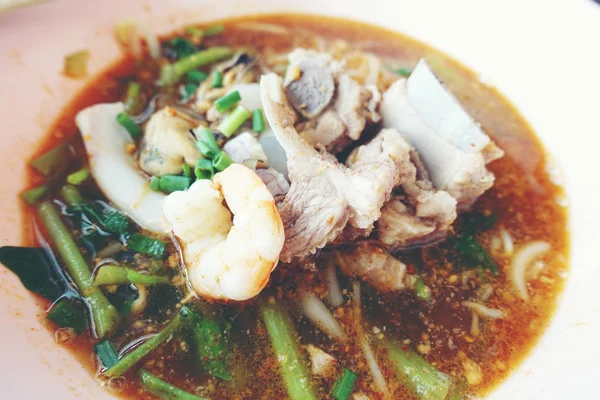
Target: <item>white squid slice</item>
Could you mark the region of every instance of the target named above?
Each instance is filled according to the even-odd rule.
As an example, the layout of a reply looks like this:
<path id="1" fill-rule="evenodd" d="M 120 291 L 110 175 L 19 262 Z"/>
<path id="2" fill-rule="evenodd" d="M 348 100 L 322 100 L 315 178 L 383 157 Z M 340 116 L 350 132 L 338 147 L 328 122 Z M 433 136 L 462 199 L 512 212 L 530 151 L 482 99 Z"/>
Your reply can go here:
<path id="1" fill-rule="evenodd" d="M 264 121 L 265 123 L 265 129 L 261 134 L 259 138 L 259 142 L 267 156 L 269 165 L 279 172 L 283 174 L 287 180 L 288 175 L 287 164 L 287 156 L 273 132 L 269 124 L 268 120 L 265 115 Z M 240 105 L 250 111 L 263 108 L 259 83 L 251 83 L 247 84 L 238 84 L 233 87 L 232 91 L 238 90 L 241 97 Z"/>
<path id="2" fill-rule="evenodd" d="M 147 181 L 138 170 L 135 159 L 126 152 L 126 146 L 133 142 L 129 134 L 116 120 L 117 115 L 124 110 L 123 103 L 114 103 L 98 104 L 87 108 L 78 113 L 75 119 L 81 133 L 89 159 L 90 169 L 98 185 L 108 199 L 118 208 L 127 214 L 139 225 L 143 228 L 158 234 L 165 234 L 169 231 L 162 213 L 162 207 L 166 195 L 151 190 Z"/>
<path id="3" fill-rule="evenodd" d="M 443 139 L 448 141 L 461 150 L 468 153 L 475 153 L 480 151 L 490 142 L 490 138 L 485 134 L 479 126 L 462 107 L 460 103 L 435 75 L 424 59 L 421 59 L 407 81 L 406 95 L 410 104 L 421 121 Z"/>

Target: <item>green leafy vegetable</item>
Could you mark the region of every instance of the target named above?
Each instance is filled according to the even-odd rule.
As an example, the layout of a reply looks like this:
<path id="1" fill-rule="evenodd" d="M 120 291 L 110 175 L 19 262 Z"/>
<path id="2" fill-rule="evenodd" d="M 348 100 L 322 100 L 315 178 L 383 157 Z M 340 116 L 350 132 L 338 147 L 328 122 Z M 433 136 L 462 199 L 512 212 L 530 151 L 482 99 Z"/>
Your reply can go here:
<path id="1" fill-rule="evenodd" d="M 208 75 L 208 74 L 198 70 L 193 70 L 187 73 L 187 75 L 188 81 L 194 83 L 198 84 L 202 82 L 207 79 Z"/>
<path id="2" fill-rule="evenodd" d="M 141 127 L 135 123 L 135 122 L 126 112 L 122 112 L 117 115 L 116 119 L 119 124 L 134 138 L 140 137 L 142 133 Z"/>
<path id="3" fill-rule="evenodd" d="M 192 338 L 197 357 L 204 369 L 210 374 L 224 380 L 231 380 L 228 363 L 229 353 L 225 335 L 223 330 L 216 321 L 205 316 L 201 316 L 193 311 L 188 306 L 183 307 L 181 313 Z"/>
<path id="4" fill-rule="evenodd" d="M 85 311 L 85 307 L 74 299 L 62 298 L 56 303 L 46 315 L 46 319 L 51 321 L 60 327 L 67 328 L 73 328 L 78 335 L 88 327 L 88 319 Z"/>
<path id="5" fill-rule="evenodd" d="M 347 368 L 344 368 L 341 374 L 337 379 L 331 392 L 332 397 L 337 400 L 348 400 L 353 391 L 357 378 L 357 374 L 356 374 Z"/>
<path id="6" fill-rule="evenodd" d="M 195 53 L 197 50 L 193 43 L 186 39 L 182 37 L 178 37 L 169 41 L 169 46 L 172 51 L 176 54 L 177 58 L 182 58 L 187 57 Z"/>
<path id="7" fill-rule="evenodd" d="M 127 244 L 128 248 L 139 253 L 145 254 L 158 259 L 163 257 L 166 246 L 166 243 L 160 240 L 151 238 L 147 236 L 139 234 L 132 234 L 128 239 Z"/>
<path id="8" fill-rule="evenodd" d="M 181 86 L 180 91 L 182 99 L 183 102 L 187 101 L 193 97 L 196 93 L 198 86 L 197 84 L 193 83 L 188 83 L 186 84 Z"/>
<path id="9" fill-rule="evenodd" d="M 472 268 L 480 267 L 491 271 L 495 275 L 499 274 L 498 266 L 489 254 L 476 240 L 473 236 L 469 235 L 463 236 L 456 236 L 448 239 L 449 244 L 457 251 L 465 263 Z"/>
<path id="10" fill-rule="evenodd" d="M 103 368 L 107 369 L 113 366 L 118 360 L 118 355 L 113 345 L 109 340 L 105 339 L 105 340 L 99 342 L 94 346 L 94 350 L 103 367 Z"/>
<path id="11" fill-rule="evenodd" d="M 487 215 L 483 213 L 479 212 L 470 212 L 462 215 L 462 221 L 461 226 L 462 230 L 465 234 L 472 235 L 476 233 L 489 230 L 494 227 L 497 220 L 497 215 L 493 213 Z"/>
<path id="12" fill-rule="evenodd" d="M 46 298 L 51 301 L 55 301 L 66 289 L 65 281 L 60 278 L 56 272 L 60 270 L 58 265 L 55 259 L 50 258 L 49 254 L 44 249 L 40 248 L 5 246 L 0 248 L 0 262 L 18 276 L 24 286 L 29 290 Z"/>

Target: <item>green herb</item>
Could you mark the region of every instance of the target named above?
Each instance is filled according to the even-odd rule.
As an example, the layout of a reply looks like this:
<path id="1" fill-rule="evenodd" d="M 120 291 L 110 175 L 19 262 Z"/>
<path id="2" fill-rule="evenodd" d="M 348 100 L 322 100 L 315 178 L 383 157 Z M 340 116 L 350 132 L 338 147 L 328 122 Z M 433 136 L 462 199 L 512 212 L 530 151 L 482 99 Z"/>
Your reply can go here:
<path id="1" fill-rule="evenodd" d="M 431 291 L 429 287 L 425 285 L 425 283 L 422 277 L 418 277 L 415 284 L 415 290 L 418 297 L 423 300 L 427 301 L 430 299 L 431 295 Z"/>
<path id="2" fill-rule="evenodd" d="M 228 365 L 229 351 L 225 334 L 223 330 L 216 321 L 205 316 L 201 316 L 193 311 L 185 305 L 182 309 L 181 314 L 191 335 L 196 353 L 197 358 L 204 369 L 210 374 L 221 379 L 228 381 L 232 379 Z"/>
<path id="3" fill-rule="evenodd" d="M 18 276 L 24 287 L 33 292 L 42 296 L 51 301 L 55 301 L 65 291 L 66 287 L 64 281 L 60 279 L 56 272 L 59 267 L 56 260 L 50 258 L 48 254 L 41 248 L 5 246 L 0 248 L 0 262 Z"/>
<path id="4" fill-rule="evenodd" d="M 181 96 L 183 101 L 187 101 L 194 96 L 195 96 L 198 86 L 197 84 L 193 83 L 187 83 L 189 84 L 182 85 L 180 89 Z"/>
<path id="5" fill-rule="evenodd" d="M 186 39 L 182 37 L 177 38 L 173 39 L 169 42 L 169 46 L 172 51 L 176 54 L 177 58 L 182 58 L 187 57 L 195 53 L 197 50 L 193 43 Z"/>
<path id="6" fill-rule="evenodd" d="M 152 176 L 150 183 L 150 188 L 155 191 L 160 191 L 160 177 L 154 176 Z"/>
<path id="7" fill-rule="evenodd" d="M 260 133 L 264 131 L 265 129 L 264 115 L 261 109 L 257 109 L 252 111 L 252 128 L 254 132 Z"/>
<path id="8" fill-rule="evenodd" d="M 184 28 L 184 32 L 189 35 L 196 39 L 198 39 L 202 38 L 204 34 L 202 30 L 194 26 L 188 26 Z"/>
<path id="9" fill-rule="evenodd" d="M 129 221 L 125 215 L 117 209 L 106 204 L 94 207 L 94 205 L 83 204 L 81 207 L 84 213 L 92 219 L 96 220 L 105 230 L 112 233 L 125 234 L 129 232 Z"/>
<path id="10" fill-rule="evenodd" d="M 353 391 L 357 378 L 357 374 L 356 374 L 347 368 L 344 368 L 342 372 L 338 377 L 331 391 L 331 395 L 334 399 L 339 400 L 348 400 Z"/>
<path id="11" fill-rule="evenodd" d="M 105 340 L 99 342 L 94 346 L 94 350 L 97 356 L 103 367 L 103 368 L 107 369 L 113 366 L 118 361 L 118 357 L 117 353 L 112 344 L 109 340 L 105 339 Z"/>
<path id="12" fill-rule="evenodd" d="M 71 152 L 68 143 L 62 143 L 32 160 L 29 164 L 32 167 L 41 174 L 46 177 L 52 176 L 67 165 L 71 155 Z"/>
<path id="13" fill-rule="evenodd" d="M 142 103 L 141 105 L 140 89 L 140 85 L 136 82 L 130 82 L 127 89 L 126 96 L 124 103 L 126 112 L 130 115 L 133 115 L 141 111 Z"/>
<path id="14" fill-rule="evenodd" d="M 472 268 L 480 267 L 491 271 L 495 275 L 499 274 L 498 266 L 489 254 L 476 240 L 473 236 L 469 235 L 463 236 L 456 236 L 448 239 L 449 244 L 456 249 L 466 264 Z"/>
<path id="15" fill-rule="evenodd" d="M 141 136 L 142 132 L 140 126 L 136 124 L 130 116 L 126 112 L 122 112 L 117 115 L 117 121 L 133 138 L 137 138 Z"/>
<path id="16" fill-rule="evenodd" d="M 208 76 L 208 74 L 198 70 L 193 70 L 187 73 L 187 78 L 189 82 L 196 83 L 198 84 L 204 81 Z"/>
<path id="17" fill-rule="evenodd" d="M 122 285 L 132 283 L 136 283 L 146 285 L 171 284 L 171 281 L 169 277 L 152 275 L 141 273 L 130 268 L 114 265 L 103 265 L 98 270 L 93 283 L 95 286 L 116 285 Z"/>
<path id="18" fill-rule="evenodd" d="M 88 168 L 83 168 L 67 176 L 67 182 L 74 185 L 78 185 L 82 183 L 87 180 L 90 174 L 90 172 Z"/>
<path id="19" fill-rule="evenodd" d="M 461 224 L 462 232 L 466 234 L 472 235 L 478 232 L 481 232 L 489 230 L 493 228 L 497 220 L 497 215 L 493 213 L 487 215 L 481 212 L 471 212 L 461 215 Z"/>
<path id="20" fill-rule="evenodd" d="M 214 170 L 211 160 L 199 158 L 197 162 L 194 172 L 197 179 L 212 179 L 214 175 Z"/>
<path id="21" fill-rule="evenodd" d="M 184 163 L 182 167 L 183 174 L 187 177 L 191 177 L 192 175 L 191 167 L 186 163 Z"/>
<path id="22" fill-rule="evenodd" d="M 211 76 L 212 76 L 211 81 L 211 88 L 221 88 L 222 86 L 223 76 L 222 72 L 218 71 L 214 71 Z"/>
<path id="23" fill-rule="evenodd" d="M 223 120 L 218 127 L 218 130 L 222 133 L 228 138 L 232 136 L 246 120 L 250 117 L 250 113 L 241 105 L 236 107 L 234 111 Z"/>
<path id="24" fill-rule="evenodd" d="M 222 24 L 218 24 L 206 28 L 203 30 L 204 36 L 209 37 L 218 35 L 224 32 L 224 27 Z"/>
<path id="25" fill-rule="evenodd" d="M 132 234 L 129 238 L 127 244 L 128 248 L 139 253 L 145 254 L 153 257 L 158 259 L 163 257 L 166 246 L 166 243 L 162 241 L 157 239 L 153 239 L 144 235 L 138 234 Z"/>
<path id="26" fill-rule="evenodd" d="M 233 163 L 233 160 L 223 151 L 222 151 L 213 159 L 212 163 L 213 167 L 218 171 L 223 171 Z"/>
<path id="27" fill-rule="evenodd" d="M 236 90 L 224 96 L 215 101 L 214 105 L 218 112 L 222 113 L 229 109 L 239 102 L 241 98 L 239 91 Z"/>
<path id="28" fill-rule="evenodd" d="M 54 184 L 45 184 L 38 187 L 30 189 L 26 191 L 21 193 L 21 197 L 25 203 L 29 205 L 33 205 L 43 199 L 50 194 L 54 187 Z"/>
<path id="29" fill-rule="evenodd" d="M 75 305 L 75 301 L 71 299 L 63 298 L 57 302 L 46 315 L 46 319 L 50 320 L 58 326 L 64 328 L 73 328 L 78 335 L 86 329 L 87 329 L 88 321 L 83 304 Z"/>

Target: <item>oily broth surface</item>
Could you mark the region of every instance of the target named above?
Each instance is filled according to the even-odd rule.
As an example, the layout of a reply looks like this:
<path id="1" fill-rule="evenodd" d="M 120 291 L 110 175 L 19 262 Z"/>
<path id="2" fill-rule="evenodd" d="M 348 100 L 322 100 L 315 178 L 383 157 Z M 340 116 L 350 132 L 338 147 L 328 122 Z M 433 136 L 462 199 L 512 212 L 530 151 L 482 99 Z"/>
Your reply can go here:
<path id="1" fill-rule="evenodd" d="M 482 368 L 483 382 L 475 388 L 478 394 L 485 394 L 504 379 L 529 353 L 553 315 L 557 297 L 563 288 L 568 256 L 568 238 L 566 232 L 567 209 L 558 203 L 564 196 L 562 189 L 551 182 L 546 170 L 546 157 L 543 147 L 526 122 L 498 92 L 478 82 L 474 73 L 436 51 L 410 38 L 375 27 L 345 20 L 310 16 L 279 15 L 254 17 L 247 20 L 278 24 L 293 30 L 311 31 L 329 40 L 344 39 L 353 46 L 378 55 L 398 67 L 411 67 L 423 56 L 506 154 L 489 166 L 496 176 L 496 184 L 475 204 L 475 210 L 494 213 L 498 218 L 494 229 L 478 234 L 477 239 L 488 249 L 491 237 L 503 226 L 512 236 L 517 247 L 532 240 L 544 240 L 552 244 L 551 261 L 531 289 L 531 302 L 527 304 L 516 297 L 507 275 L 511 259 L 502 256 L 496 259 L 502 272 L 498 278 L 487 274 L 478 278 L 493 285 L 495 291 L 486 305 L 504 310 L 508 316 L 501 320 L 482 320 L 480 335 L 470 335 L 471 315 L 460 303 L 477 289 L 452 278 L 462 270 L 442 243 L 398 256 L 413 268 L 423 271 L 426 284 L 432 289 L 432 302 L 425 305 L 409 293 L 381 296 L 363 284 L 363 316 L 369 321 L 365 328 L 370 332 L 405 340 L 407 346 L 425 345 L 430 348 L 426 358 L 443 371 L 457 377 L 462 376 L 464 359 L 475 360 Z M 164 379 L 186 390 L 193 391 L 200 386 L 214 390 L 211 398 L 228 398 L 235 391 L 237 398 L 285 398 L 285 390 L 280 381 L 277 363 L 272 354 L 266 333 L 255 305 L 251 302 L 240 306 L 223 307 L 223 311 L 233 323 L 231 331 L 236 379 L 236 383 L 215 385 L 210 379 L 200 378 L 183 341 L 173 340 L 149 355 L 143 366 Z M 40 153 L 65 140 L 70 140 L 77 152 L 78 163 L 84 164 L 85 153 L 73 118 L 79 110 L 93 104 L 121 100 L 130 77 L 151 81 L 157 78 L 157 70 L 150 68 L 137 70 L 134 60 L 126 57 L 100 75 L 63 110 L 40 147 Z M 340 362 L 358 373 L 357 391 L 371 392 L 369 374 L 355 339 L 344 349 L 333 343 L 290 306 L 302 344 L 314 343 L 339 357 Z M 207 47 L 215 44 L 253 47 L 259 51 L 284 52 L 291 49 L 294 35 L 279 35 L 236 29 L 235 25 L 244 19 L 225 20 L 225 33 L 206 42 Z M 269 290 L 272 295 L 281 296 L 299 281 L 311 283 L 317 293 L 327 290 L 318 273 L 292 271 L 280 266 L 274 275 Z M 140 336 L 158 331 L 174 309 L 176 300 L 167 307 L 141 317 L 144 322 L 130 327 L 118 337 L 115 344 L 119 347 Z M 96 370 L 92 347 L 94 341 L 87 332 L 68 345 L 82 363 L 94 374 Z M 333 312 L 351 336 L 355 334 L 352 326 L 351 305 L 347 303 Z M 140 399 L 150 396 L 131 380 L 120 394 L 125 398 Z M 26 223 L 25 245 L 36 245 L 31 222 Z M 391 386 L 397 398 L 411 396 L 393 382 Z M 29 183 L 32 188 L 43 181 L 30 170 Z M 324 398 L 330 385 L 314 380 L 320 386 L 319 393 Z M 33 217 L 30 209 L 24 207 L 25 221 L 31 221 Z M 393 373 L 384 365 L 383 372 L 391 382 Z M 342 285 L 350 291 L 349 283 L 343 280 Z M 96 199 L 101 195 L 91 188 Z"/>

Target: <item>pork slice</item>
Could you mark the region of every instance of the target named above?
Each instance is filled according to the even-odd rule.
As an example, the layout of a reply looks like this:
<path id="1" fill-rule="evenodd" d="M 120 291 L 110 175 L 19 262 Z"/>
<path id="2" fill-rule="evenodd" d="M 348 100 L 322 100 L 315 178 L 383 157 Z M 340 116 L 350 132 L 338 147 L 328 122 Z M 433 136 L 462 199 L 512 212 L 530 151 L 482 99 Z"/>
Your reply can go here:
<path id="1" fill-rule="evenodd" d="M 337 261 L 342 271 L 348 275 L 362 278 L 381 292 L 386 292 L 402 290 L 406 287 L 405 281 L 406 275 L 406 265 L 399 260 L 390 255 L 385 249 L 370 241 L 362 241 L 352 248 L 336 252 Z"/>
<path id="2" fill-rule="evenodd" d="M 286 240 L 280 259 L 285 262 L 312 254 L 318 249 L 335 240 L 347 224 L 361 230 L 369 231 L 381 214 L 381 207 L 389 198 L 392 190 L 399 180 L 401 172 L 397 158 L 409 159 L 410 146 L 398 135 L 392 135 L 388 132 L 382 132 L 380 137 L 359 150 L 360 155 L 350 167 L 338 163 L 335 158 L 326 153 L 321 154 L 299 136 L 294 126 L 296 117 L 284 94 L 281 79 L 275 73 L 261 77 L 261 92 L 264 110 L 276 137 L 287 155 L 289 176 L 291 184 L 290 190 L 279 208 L 286 234 Z"/>

